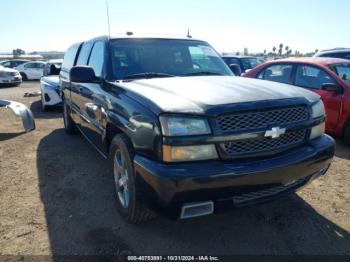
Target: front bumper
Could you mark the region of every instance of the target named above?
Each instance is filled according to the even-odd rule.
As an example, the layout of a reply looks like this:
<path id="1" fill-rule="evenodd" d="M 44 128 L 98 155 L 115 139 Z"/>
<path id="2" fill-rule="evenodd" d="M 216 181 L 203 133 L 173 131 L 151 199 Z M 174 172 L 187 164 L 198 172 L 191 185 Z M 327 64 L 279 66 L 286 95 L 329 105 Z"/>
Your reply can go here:
<path id="1" fill-rule="evenodd" d="M 27 133 L 35 129 L 35 122 L 33 114 L 30 109 L 26 106 L 24 104 L 13 101 L 0 99 L 0 108 L 3 107 L 8 108 L 12 110 L 16 116 L 21 117 L 24 129 L 25 129 Z"/>
<path id="2" fill-rule="evenodd" d="M 48 106 L 53 106 L 58 105 L 62 103 L 61 97 L 60 97 L 58 89 L 45 87 L 46 88 L 41 87 L 42 97 L 44 100 L 44 104 Z"/>
<path id="3" fill-rule="evenodd" d="M 134 161 L 135 171 L 143 180 L 151 191 L 148 196 L 150 205 L 156 208 L 164 210 L 173 216 L 178 217 L 180 213 L 181 207 L 184 203 L 203 201 L 214 201 L 215 212 L 222 201 L 229 200 L 231 207 L 257 203 L 271 199 L 284 193 L 294 191 L 318 176 L 323 175 L 328 168 L 334 155 L 335 143 L 333 139 L 327 135 L 323 136 L 291 151 L 278 155 L 258 160 L 254 160 L 235 162 L 212 161 L 170 164 L 155 161 L 136 155 Z M 251 201 L 233 201 L 234 197 L 247 196 L 255 192 L 263 192 L 273 188 L 279 188 L 274 195 L 261 195 L 261 197 L 253 197 Z"/>
<path id="4" fill-rule="evenodd" d="M 21 76 L 13 76 L 9 77 L 2 77 L 0 80 L 0 85 L 17 85 L 22 83 L 22 79 Z"/>

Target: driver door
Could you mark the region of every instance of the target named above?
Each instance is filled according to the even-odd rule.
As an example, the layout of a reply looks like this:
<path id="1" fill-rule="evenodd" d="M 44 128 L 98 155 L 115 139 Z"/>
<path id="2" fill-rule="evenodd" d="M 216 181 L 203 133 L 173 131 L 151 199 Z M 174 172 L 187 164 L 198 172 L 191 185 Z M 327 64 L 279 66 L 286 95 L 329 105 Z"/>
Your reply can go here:
<path id="1" fill-rule="evenodd" d="M 326 130 L 333 130 L 336 128 L 341 108 L 342 94 L 328 91 L 322 89 L 323 84 L 338 84 L 336 80 L 320 67 L 303 64 L 298 64 L 296 70 L 294 84 L 298 86 L 306 88 L 320 95 L 322 99 L 325 106 L 327 120 L 326 123 Z"/>

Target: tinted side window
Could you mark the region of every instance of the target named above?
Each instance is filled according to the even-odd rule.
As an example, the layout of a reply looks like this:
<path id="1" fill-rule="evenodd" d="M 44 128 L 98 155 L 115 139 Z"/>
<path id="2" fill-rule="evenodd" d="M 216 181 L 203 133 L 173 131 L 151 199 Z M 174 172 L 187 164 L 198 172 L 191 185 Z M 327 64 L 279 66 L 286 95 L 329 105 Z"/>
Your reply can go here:
<path id="1" fill-rule="evenodd" d="M 76 65 L 87 65 L 88 60 L 90 53 L 92 45 L 92 42 L 88 42 L 84 43 L 79 54 L 78 59 Z"/>
<path id="2" fill-rule="evenodd" d="M 331 53 L 322 55 L 322 57 L 331 57 L 338 58 L 349 59 L 350 61 L 350 52 L 340 52 L 338 53 Z"/>
<path id="3" fill-rule="evenodd" d="M 45 65 L 46 64 L 41 63 L 37 63 L 36 68 L 43 69 Z"/>
<path id="4" fill-rule="evenodd" d="M 64 58 L 63 64 L 62 65 L 62 69 L 69 71 L 74 64 L 75 59 L 77 51 L 78 51 L 79 47 L 79 45 L 75 45 L 71 47 L 66 51 Z"/>
<path id="5" fill-rule="evenodd" d="M 298 65 L 296 73 L 295 81 L 295 85 L 308 88 L 315 89 L 321 89 L 323 84 L 336 84 L 336 81 L 327 73 L 321 69 L 313 66 L 303 65 Z"/>
<path id="6" fill-rule="evenodd" d="M 11 62 L 9 61 L 2 64 L 4 67 L 10 67 L 11 66 Z"/>
<path id="7" fill-rule="evenodd" d="M 227 65 L 236 64 L 240 66 L 240 63 L 238 59 L 236 58 L 224 58 L 224 62 L 225 61 Z"/>
<path id="8" fill-rule="evenodd" d="M 89 61 L 88 65 L 92 67 L 94 70 L 97 77 L 101 77 L 103 68 L 104 60 L 104 42 L 96 42 L 93 47 Z"/>
<path id="9" fill-rule="evenodd" d="M 25 65 L 24 64 L 24 68 L 35 68 L 35 63 L 29 63 Z"/>
<path id="10" fill-rule="evenodd" d="M 279 64 L 275 65 L 272 65 L 268 67 L 264 70 L 258 75 L 258 78 L 276 82 L 286 83 L 290 83 L 290 79 L 292 71 L 293 66 L 292 65 L 284 64 Z"/>

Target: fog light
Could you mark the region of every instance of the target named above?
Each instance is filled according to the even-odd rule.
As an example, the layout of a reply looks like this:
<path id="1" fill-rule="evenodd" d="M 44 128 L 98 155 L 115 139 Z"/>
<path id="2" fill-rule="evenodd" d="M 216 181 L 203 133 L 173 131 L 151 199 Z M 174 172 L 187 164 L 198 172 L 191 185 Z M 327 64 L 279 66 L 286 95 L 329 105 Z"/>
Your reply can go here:
<path id="1" fill-rule="evenodd" d="M 204 160 L 213 159 L 217 159 L 218 157 L 216 150 L 215 145 L 209 145 L 187 146 L 172 146 L 164 145 L 163 148 L 163 160 L 167 162 L 174 162 L 189 161 Z"/>
<path id="2" fill-rule="evenodd" d="M 311 131 L 310 138 L 310 140 L 314 139 L 324 134 L 325 130 L 325 122 L 322 122 L 322 123 L 318 125 L 313 127 Z"/>

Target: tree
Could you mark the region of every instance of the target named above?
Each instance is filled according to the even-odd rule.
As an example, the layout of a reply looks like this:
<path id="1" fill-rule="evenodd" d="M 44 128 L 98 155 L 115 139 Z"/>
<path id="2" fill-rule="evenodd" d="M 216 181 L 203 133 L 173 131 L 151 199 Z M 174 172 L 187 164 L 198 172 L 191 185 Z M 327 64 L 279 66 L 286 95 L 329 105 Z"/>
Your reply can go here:
<path id="1" fill-rule="evenodd" d="M 285 46 L 286 55 L 287 53 L 288 55 L 289 47 L 290 46 Z"/>
<path id="2" fill-rule="evenodd" d="M 274 45 L 273 50 L 272 48 L 274 55 L 277 49 Z"/>
<path id="3" fill-rule="evenodd" d="M 244 55 L 248 55 L 249 54 L 248 49 L 249 48 L 244 48 Z"/>
<path id="4" fill-rule="evenodd" d="M 283 46 L 282 42 L 279 46 L 279 54 L 281 57 L 283 50 Z"/>
<path id="5" fill-rule="evenodd" d="M 315 49 L 315 53 L 318 53 L 320 51 L 317 49 Z"/>
<path id="6" fill-rule="evenodd" d="M 267 51 L 267 50 L 265 49 L 263 52 L 265 56 Z"/>
<path id="7" fill-rule="evenodd" d="M 14 57 L 18 57 L 18 56 L 26 54 L 25 53 L 25 51 L 21 49 L 17 48 L 18 49 L 14 49 L 12 52 Z"/>

